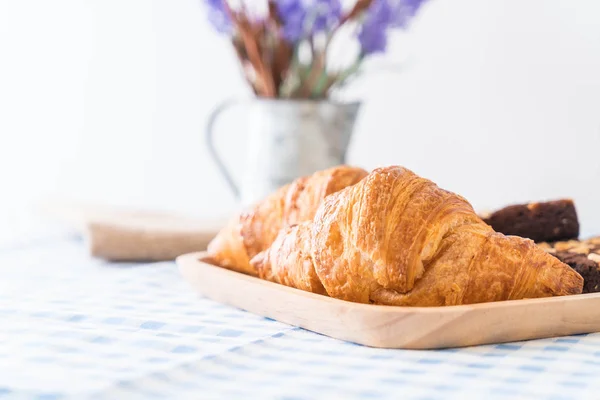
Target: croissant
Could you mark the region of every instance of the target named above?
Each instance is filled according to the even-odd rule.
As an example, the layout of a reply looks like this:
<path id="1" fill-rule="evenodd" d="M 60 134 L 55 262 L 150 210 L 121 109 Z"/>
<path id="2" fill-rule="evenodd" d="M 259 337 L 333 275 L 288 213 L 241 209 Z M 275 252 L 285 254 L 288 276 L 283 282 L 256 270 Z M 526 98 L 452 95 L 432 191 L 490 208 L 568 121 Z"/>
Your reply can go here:
<path id="1" fill-rule="evenodd" d="M 394 166 L 375 170 L 357 184 L 346 188 L 326 198 L 315 213 L 315 219 L 282 229 L 270 247 L 252 258 L 251 262 L 261 278 L 304 290 L 354 302 L 404 306 L 438 306 L 468 304 L 506 300 L 577 294 L 582 292 L 583 278 L 567 265 L 537 247 L 531 240 L 497 233 L 477 216 L 469 202 L 460 196 L 445 190 L 405 168 Z"/>
<path id="2" fill-rule="evenodd" d="M 257 254 L 268 248 L 275 239 L 282 228 L 304 221 L 312 219 L 320 203 L 329 195 L 358 182 L 368 174 L 364 169 L 342 165 L 323 170 L 308 176 L 302 177 L 282 187 L 253 206 L 231 219 L 209 244 L 207 249 L 208 257 L 217 264 L 223 267 L 256 276 L 256 271 L 250 260 Z"/>

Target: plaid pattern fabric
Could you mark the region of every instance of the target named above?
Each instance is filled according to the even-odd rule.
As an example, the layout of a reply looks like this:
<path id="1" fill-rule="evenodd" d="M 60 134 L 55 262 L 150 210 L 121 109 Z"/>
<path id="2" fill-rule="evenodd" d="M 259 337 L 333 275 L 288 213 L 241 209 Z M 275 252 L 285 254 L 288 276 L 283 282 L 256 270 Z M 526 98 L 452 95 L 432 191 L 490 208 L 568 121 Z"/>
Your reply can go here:
<path id="1" fill-rule="evenodd" d="M 259 398 L 266 399 L 364 398 L 369 399 L 459 399 L 474 398 L 497 399 L 600 399 L 600 333 L 516 343 L 437 351 L 420 351 L 375 349 L 336 340 L 222 305 L 196 295 L 180 276 L 174 263 L 130 264 L 111 264 L 89 258 L 78 239 L 56 237 L 5 248 L 0 253 L 0 399 L 65 399 L 69 398 L 116 399 L 176 398 L 181 399 Z"/>

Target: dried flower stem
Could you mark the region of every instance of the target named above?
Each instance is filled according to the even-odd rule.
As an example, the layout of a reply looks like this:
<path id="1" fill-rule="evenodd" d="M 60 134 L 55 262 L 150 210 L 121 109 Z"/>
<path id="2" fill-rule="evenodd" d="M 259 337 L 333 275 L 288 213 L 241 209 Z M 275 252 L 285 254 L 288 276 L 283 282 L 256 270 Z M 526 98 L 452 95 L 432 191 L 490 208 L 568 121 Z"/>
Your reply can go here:
<path id="1" fill-rule="evenodd" d="M 252 25 L 246 15 L 237 13 L 232 10 L 227 1 L 224 1 L 226 10 L 230 18 L 237 26 L 248 57 L 256 72 L 257 76 L 258 91 L 262 93 L 265 97 L 276 97 L 276 90 L 268 64 L 264 63 L 261 54 L 258 41 L 259 33 Z"/>
<path id="2" fill-rule="evenodd" d="M 313 67 L 310 72 L 308 77 L 302 87 L 300 93 L 303 96 L 308 96 L 312 93 L 315 93 L 317 83 L 321 80 L 325 74 L 327 54 L 332 40 L 335 35 L 340 28 L 349 21 L 359 16 L 364 11 L 368 9 L 373 0 L 358 0 L 350 11 L 350 12 L 343 16 L 328 36 L 323 50 L 315 58 L 313 50 Z M 328 82 L 325 86 L 326 88 L 325 93 L 334 83 Z"/>
<path id="3" fill-rule="evenodd" d="M 255 71 L 251 63 L 248 59 L 248 56 L 242 43 L 240 42 L 238 37 L 233 37 L 232 42 L 235 52 L 240 63 L 243 74 L 247 81 L 250 85 L 255 95 L 259 95 L 259 91 L 257 85 L 256 78 L 254 75 Z"/>
<path id="4" fill-rule="evenodd" d="M 357 1 L 351 11 L 343 17 L 338 25 L 339 26 L 343 25 L 346 22 L 355 18 L 361 13 L 369 8 L 373 0 L 357 0 Z"/>
<path id="5" fill-rule="evenodd" d="M 364 57 L 360 56 L 353 64 L 353 65 L 348 68 L 343 72 L 338 74 L 331 78 L 327 85 L 325 89 L 326 92 L 330 90 L 334 86 L 343 86 L 350 78 L 355 77 L 360 74 L 360 68 L 362 64 Z"/>
<path id="6" fill-rule="evenodd" d="M 274 50 L 272 53 L 271 61 L 272 67 L 272 79 L 276 89 L 280 87 L 290 66 L 291 60 L 293 56 L 293 49 L 292 45 L 282 38 L 279 38 L 278 35 L 274 35 L 276 39 L 270 38 L 274 43 Z M 279 14 L 274 0 L 269 0 L 268 4 L 269 14 L 268 20 L 273 29 L 274 32 L 278 32 L 282 25 L 282 20 Z"/>

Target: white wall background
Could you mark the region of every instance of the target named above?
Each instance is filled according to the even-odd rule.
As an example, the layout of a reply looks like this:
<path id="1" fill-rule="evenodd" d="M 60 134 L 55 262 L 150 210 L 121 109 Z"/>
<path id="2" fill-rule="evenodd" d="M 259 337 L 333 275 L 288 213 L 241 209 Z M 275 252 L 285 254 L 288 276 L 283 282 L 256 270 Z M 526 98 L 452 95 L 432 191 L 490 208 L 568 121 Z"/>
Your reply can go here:
<path id="1" fill-rule="evenodd" d="M 200 0 L 0 0 L 0 204 L 7 210 L 48 196 L 174 210 L 209 216 L 228 213 L 237 206 L 204 148 L 202 131 L 208 113 L 221 99 L 248 95 L 227 42 L 212 32 L 205 22 Z M 569 196 L 575 198 L 585 234 L 600 233 L 600 3 L 594 0 L 430 0 L 409 32 L 394 43 L 392 58 L 408 62 L 402 74 L 376 76 L 354 90 L 365 102 L 348 161 L 368 168 L 391 163 L 404 165 L 445 187 L 463 194 L 479 209 L 495 208 L 514 202 Z M 243 141 L 244 119 L 230 118 L 219 126 L 223 148 L 234 139 Z M 233 169 L 241 169 L 239 154 L 226 148 Z"/>

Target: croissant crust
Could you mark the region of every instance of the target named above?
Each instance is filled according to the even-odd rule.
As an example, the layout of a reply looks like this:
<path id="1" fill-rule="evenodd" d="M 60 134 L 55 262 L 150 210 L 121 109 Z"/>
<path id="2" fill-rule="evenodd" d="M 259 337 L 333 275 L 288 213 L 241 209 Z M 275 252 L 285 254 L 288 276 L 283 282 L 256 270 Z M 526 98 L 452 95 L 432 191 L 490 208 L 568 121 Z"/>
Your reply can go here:
<path id="1" fill-rule="evenodd" d="M 207 251 L 210 258 L 216 263 L 226 268 L 252 275 L 258 274 L 255 267 L 250 262 L 251 258 L 268 248 L 274 241 L 281 229 L 313 218 L 318 207 L 326 197 L 346 187 L 357 183 L 367 175 L 367 171 L 361 168 L 342 165 L 323 170 L 309 176 L 302 177 L 289 184 L 282 187 L 253 206 L 231 219 L 209 244 Z"/>
<path id="2" fill-rule="evenodd" d="M 497 233 L 477 216 L 472 207 L 463 197 L 445 190 L 405 168 L 394 166 L 375 170 L 362 180 L 328 196 L 322 201 L 313 218 L 278 231 L 270 247 L 252 256 L 250 264 L 260 277 L 293 287 L 353 302 L 411 306 L 435 306 L 469 304 L 494 301 L 577 294 L 582 292 L 583 278 L 567 265 L 540 249 L 530 240 Z"/>

